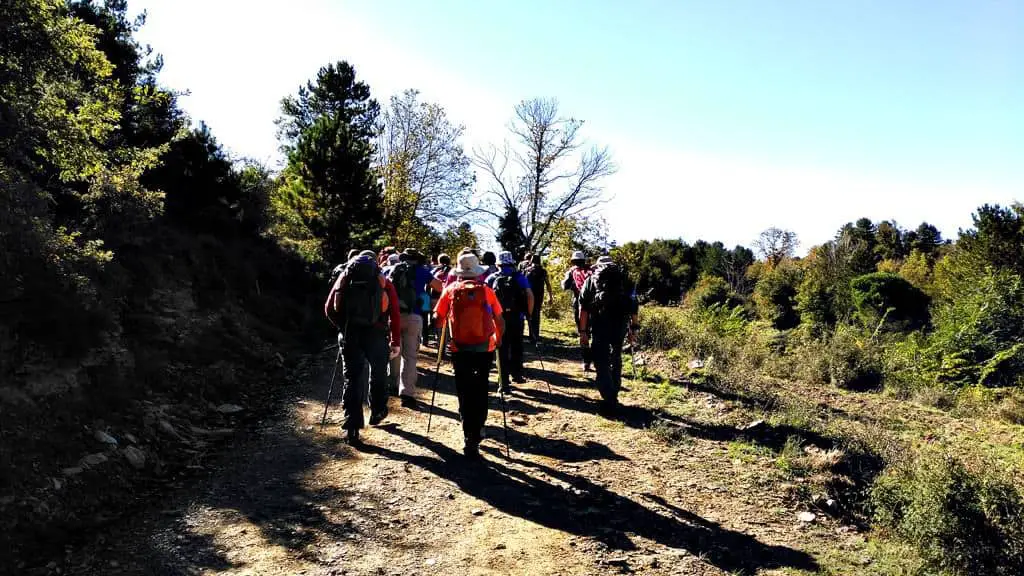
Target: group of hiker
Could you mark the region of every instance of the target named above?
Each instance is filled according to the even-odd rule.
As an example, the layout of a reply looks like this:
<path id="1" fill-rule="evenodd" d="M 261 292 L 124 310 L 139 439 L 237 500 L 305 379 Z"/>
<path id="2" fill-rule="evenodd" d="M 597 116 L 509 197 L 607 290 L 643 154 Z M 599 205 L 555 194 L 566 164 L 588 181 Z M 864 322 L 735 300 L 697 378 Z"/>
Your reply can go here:
<path id="1" fill-rule="evenodd" d="M 498 394 L 511 394 L 513 383 L 524 383 L 524 328 L 531 343 L 540 344 L 540 314 L 546 292 L 549 304 L 554 302 L 551 285 L 540 254 L 525 253 L 519 260 L 510 251 L 480 253 L 472 248 L 463 248 L 454 260 L 442 253 L 431 262 L 418 250 L 387 247 L 379 252 L 351 250 L 347 261 L 335 268 L 324 312 L 338 330 L 339 359 L 343 360 L 342 427 L 350 443 L 357 443 L 363 423 L 362 395 L 369 385 L 370 425 L 379 425 L 388 415 L 388 392 L 398 394 L 402 407 L 416 408 L 417 358 L 420 347 L 436 339 L 440 358 L 446 348 L 452 360 L 467 458 L 477 458 L 488 409 L 489 375 L 495 360 L 499 369 Z M 596 383 L 602 397 L 601 413 L 610 417 L 617 407 L 621 378 L 621 355 L 624 337 L 636 327 L 637 302 L 620 267 L 604 255 L 591 266 L 583 252 L 575 252 L 561 288 L 572 292 L 574 314 L 586 371 L 594 367 Z"/>

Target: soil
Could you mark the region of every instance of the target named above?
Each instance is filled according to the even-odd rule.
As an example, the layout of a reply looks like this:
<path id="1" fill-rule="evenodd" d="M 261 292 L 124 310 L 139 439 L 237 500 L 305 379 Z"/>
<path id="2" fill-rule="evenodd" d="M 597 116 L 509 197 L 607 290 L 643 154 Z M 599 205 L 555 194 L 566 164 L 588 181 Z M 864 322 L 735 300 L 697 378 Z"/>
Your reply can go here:
<path id="1" fill-rule="evenodd" d="M 462 458 L 462 437 L 450 363 L 441 368 L 430 432 L 426 431 L 436 349 L 422 348 L 419 406 L 405 409 L 393 397 L 389 416 L 382 425 L 363 429 L 361 446 L 348 446 L 338 425 L 340 410 L 332 404 L 326 429 L 319 422 L 335 356 L 324 352 L 316 377 L 298 386 L 276 416 L 266 419 L 215 464 L 215 471 L 170 495 L 149 510 L 124 521 L 34 573 L 46 574 L 273 575 L 551 574 L 570 575 L 622 573 L 719 575 L 815 573 L 825 551 L 861 546 L 863 540 L 852 527 L 820 515 L 815 522 L 800 522 L 802 510 L 777 483 L 767 482 L 762 466 L 732 455 L 729 443 L 737 434 L 695 433 L 684 442 L 669 442 L 650 431 L 663 416 L 649 408 L 651 385 L 626 378 L 621 415 L 611 419 L 600 416 L 591 373 L 584 374 L 575 351 L 550 339 L 543 360 L 527 345 L 527 381 L 506 398 L 510 456 L 506 456 L 500 398 L 493 393 L 481 463 Z M 708 403 L 725 402 L 708 393 Z"/>

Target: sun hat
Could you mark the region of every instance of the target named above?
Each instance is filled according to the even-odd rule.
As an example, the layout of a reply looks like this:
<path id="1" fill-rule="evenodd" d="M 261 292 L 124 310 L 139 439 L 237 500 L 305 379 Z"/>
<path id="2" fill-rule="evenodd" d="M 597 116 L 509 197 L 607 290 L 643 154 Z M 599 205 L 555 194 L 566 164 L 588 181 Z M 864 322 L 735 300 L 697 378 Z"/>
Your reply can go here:
<path id="1" fill-rule="evenodd" d="M 388 265 L 395 265 L 399 263 L 400 262 L 400 258 L 399 254 L 395 253 L 394 254 L 390 254 L 387 261 Z"/>
<path id="2" fill-rule="evenodd" d="M 503 251 L 498 254 L 498 263 L 501 265 L 515 265 L 514 255 L 509 251 Z"/>
<path id="3" fill-rule="evenodd" d="M 376 259 L 376 255 L 373 251 L 369 250 L 365 250 L 361 252 L 360 252 L 359 256 L 371 258 Z"/>
<path id="4" fill-rule="evenodd" d="M 585 261 L 586 259 L 584 252 L 580 251 L 574 251 L 570 259 L 570 261 Z"/>
<path id="5" fill-rule="evenodd" d="M 596 265 L 601 266 L 605 265 L 614 264 L 614 262 L 612 258 L 608 256 L 601 256 L 596 260 Z"/>
<path id="6" fill-rule="evenodd" d="M 480 265 L 477 256 L 471 253 L 461 254 L 458 259 L 458 267 L 452 271 L 458 278 L 476 278 L 484 273 L 486 269 Z"/>

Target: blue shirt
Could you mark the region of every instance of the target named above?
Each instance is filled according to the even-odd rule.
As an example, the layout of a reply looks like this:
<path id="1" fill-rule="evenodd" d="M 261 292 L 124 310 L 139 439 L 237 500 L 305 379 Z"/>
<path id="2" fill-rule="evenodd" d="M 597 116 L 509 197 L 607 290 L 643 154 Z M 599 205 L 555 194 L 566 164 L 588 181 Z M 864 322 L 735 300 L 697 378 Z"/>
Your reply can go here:
<path id="1" fill-rule="evenodd" d="M 512 265 L 502 265 L 498 270 L 487 277 L 485 282 L 492 290 L 496 288 L 496 284 L 498 276 L 512 276 L 517 285 L 523 290 L 527 291 L 531 289 L 529 282 L 525 275 L 520 272 Z M 527 311 L 525 309 L 520 312 L 521 319 L 526 317 Z M 524 296 L 524 307 L 526 304 L 526 300 Z"/>

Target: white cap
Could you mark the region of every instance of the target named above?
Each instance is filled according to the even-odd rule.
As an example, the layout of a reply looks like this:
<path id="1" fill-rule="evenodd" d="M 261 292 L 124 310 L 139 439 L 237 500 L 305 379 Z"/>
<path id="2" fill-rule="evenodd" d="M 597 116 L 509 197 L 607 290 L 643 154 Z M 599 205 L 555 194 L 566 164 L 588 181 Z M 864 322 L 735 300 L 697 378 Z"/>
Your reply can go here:
<path id="1" fill-rule="evenodd" d="M 585 261 L 587 259 L 585 254 L 581 251 L 574 251 L 570 259 L 570 261 L 574 261 L 581 260 Z"/>

